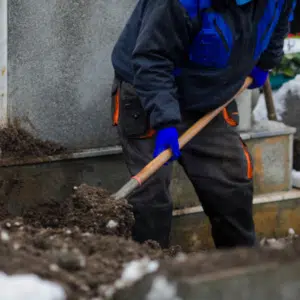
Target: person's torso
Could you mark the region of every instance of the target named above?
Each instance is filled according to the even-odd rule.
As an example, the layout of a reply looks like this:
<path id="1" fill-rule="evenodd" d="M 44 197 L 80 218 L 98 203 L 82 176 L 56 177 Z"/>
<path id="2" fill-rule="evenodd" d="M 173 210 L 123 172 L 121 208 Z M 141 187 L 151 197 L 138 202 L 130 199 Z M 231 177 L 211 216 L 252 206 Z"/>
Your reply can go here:
<path id="1" fill-rule="evenodd" d="M 233 0 L 231 6 L 223 12 L 217 12 L 212 9 L 209 0 L 179 0 L 186 10 L 195 25 L 195 33 L 188 53 L 176 67 L 174 71 L 176 78 L 181 106 L 188 110 L 201 110 L 205 111 L 214 107 L 219 103 L 230 98 L 238 91 L 246 77 L 251 71 L 268 45 L 286 0 L 278 0 L 254 1 L 244 6 L 237 6 Z M 125 81 L 132 82 L 133 76 L 130 61 L 138 34 L 146 1 L 140 1 L 123 31 L 115 47 L 112 58 L 115 70 Z M 200 18 L 196 15 L 200 8 Z M 199 99 L 207 99 L 207 101 L 199 101 Z M 198 19 L 202 21 L 198 25 Z"/>

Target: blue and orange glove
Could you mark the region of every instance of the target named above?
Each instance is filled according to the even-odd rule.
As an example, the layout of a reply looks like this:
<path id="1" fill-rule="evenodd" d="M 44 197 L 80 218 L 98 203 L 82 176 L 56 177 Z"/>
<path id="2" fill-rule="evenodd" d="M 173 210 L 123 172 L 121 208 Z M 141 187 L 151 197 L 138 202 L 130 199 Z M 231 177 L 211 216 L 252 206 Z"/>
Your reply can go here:
<path id="1" fill-rule="evenodd" d="M 171 148 L 173 155 L 170 161 L 177 160 L 180 156 L 181 155 L 179 147 L 178 138 L 178 133 L 176 128 L 174 127 L 168 127 L 157 131 L 156 142 L 154 151 L 153 156 L 154 158 L 158 156 L 160 153 L 169 148 Z"/>
<path id="2" fill-rule="evenodd" d="M 256 66 L 252 71 L 250 75 L 253 79 L 253 83 L 247 88 L 249 89 L 253 89 L 262 87 L 266 81 L 268 77 L 269 73 L 269 72 L 260 68 Z"/>

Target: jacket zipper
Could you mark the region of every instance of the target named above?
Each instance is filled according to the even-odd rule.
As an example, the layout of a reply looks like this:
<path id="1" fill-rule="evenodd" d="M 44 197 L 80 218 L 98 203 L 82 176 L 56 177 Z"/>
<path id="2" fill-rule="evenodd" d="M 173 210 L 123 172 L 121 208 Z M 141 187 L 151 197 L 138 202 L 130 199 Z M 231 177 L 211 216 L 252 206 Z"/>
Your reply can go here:
<path id="1" fill-rule="evenodd" d="M 220 27 L 218 25 L 215 19 L 214 21 L 214 25 L 220 37 L 227 52 L 229 52 L 230 51 L 229 46 Z"/>
<path id="2" fill-rule="evenodd" d="M 272 19 L 268 25 L 262 36 L 260 40 L 260 42 L 263 42 L 272 25 L 275 19 L 278 8 L 278 0 L 274 0 L 276 1 L 274 12 L 272 18 Z"/>

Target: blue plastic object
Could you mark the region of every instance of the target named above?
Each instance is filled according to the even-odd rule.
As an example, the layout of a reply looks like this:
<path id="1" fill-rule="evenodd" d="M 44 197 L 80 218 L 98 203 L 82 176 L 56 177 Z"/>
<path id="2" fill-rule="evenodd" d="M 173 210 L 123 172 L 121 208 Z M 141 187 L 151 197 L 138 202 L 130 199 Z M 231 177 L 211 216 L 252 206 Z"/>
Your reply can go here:
<path id="1" fill-rule="evenodd" d="M 175 160 L 179 158 L 181 154 L 180 153 L 178 139 L 178 133 L 176 128 L 174 127 L 168 127 L 158 131 L 156 137 L 156 142 L 154 151 L 153 156 L 154 158 L 157 157 L 160 153 L 169 148 L 171 148 L 173 155 L 171 159 L 169 160 L 171 161 Z"/>
<path id="2" fill-rule="evenodd" d="M 262 69 L 256 66 L 252 71 L 250 75 L 253 79 L 253 83 L 249 86 L 249 89 L 253 89 L 262 87 L 267 79 L 269 72 Z"/>

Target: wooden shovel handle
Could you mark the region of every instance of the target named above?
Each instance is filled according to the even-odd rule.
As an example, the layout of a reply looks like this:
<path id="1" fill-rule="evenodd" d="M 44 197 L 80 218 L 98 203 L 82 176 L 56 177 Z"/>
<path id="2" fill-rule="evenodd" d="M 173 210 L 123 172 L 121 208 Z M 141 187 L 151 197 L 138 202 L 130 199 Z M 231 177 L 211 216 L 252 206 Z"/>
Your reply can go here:
<path id="1" fill-rule="evenodd" d="M 115 194 L 111 196 L 116 199 L 126 198 L 132 191 L 142 184 L 150 177 L 172 157 L 172 150 L 168 149 L 164 151 L 149 163 L 137 174 Z M 249 86 L 252 82 L 252 78 L 247 77 L 243 85 L 234 97 L 218 108 L 208 113 L 200 119 L 180 136 L 179 140 L 179 147 L 180 149 L 185 145 L 207 125 L 211 121 L 229 104 Z"/>
<path id="2" fill-rule="evenodd" d="M 268 119 L 276 121 L 277 119 L 276 112 L 274 104 L 274 101 L 272 89 L 269 76 L 268 77 L 263 87 L 263 90 L 265 98 L 266 107 L 267 109 Z"/>

